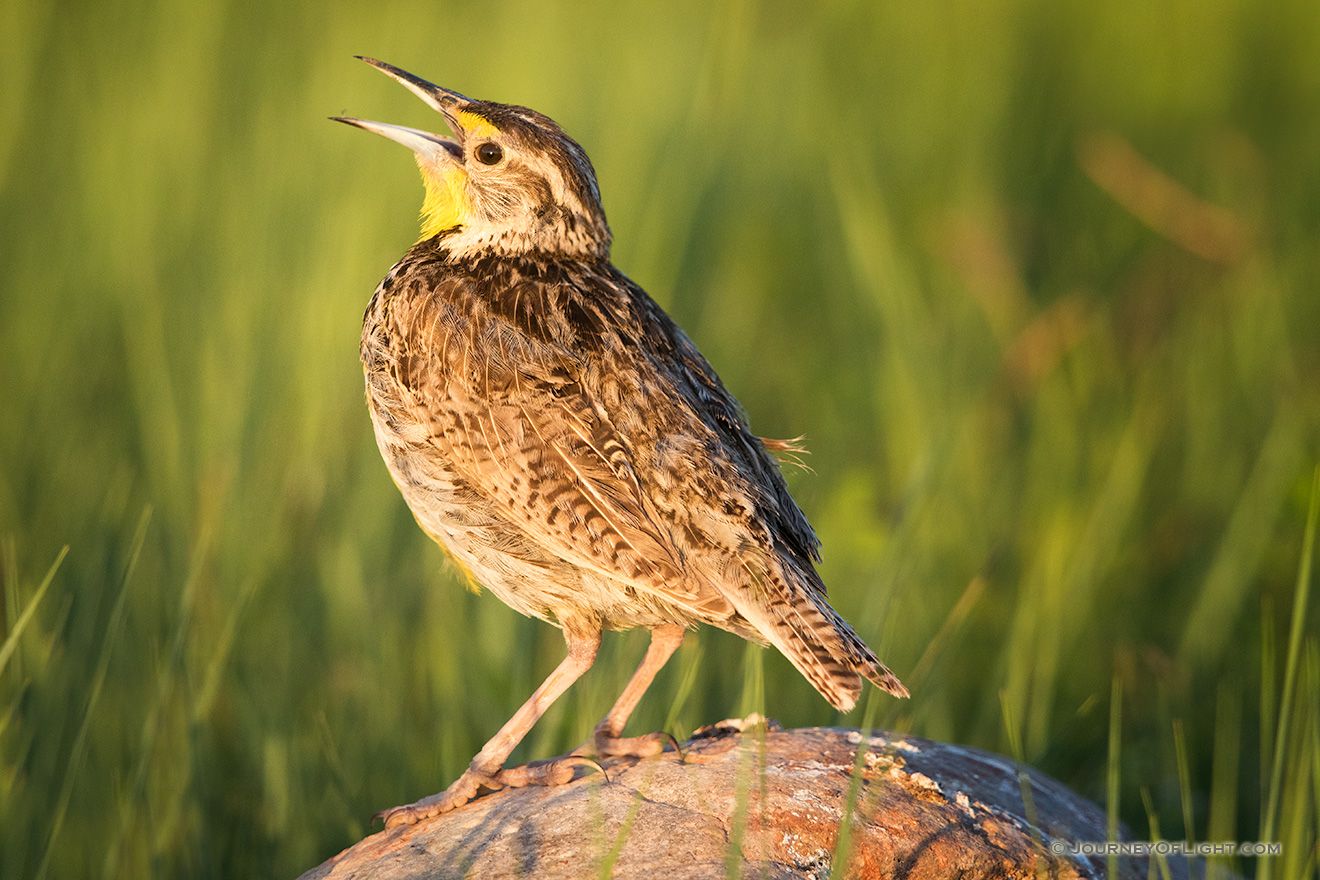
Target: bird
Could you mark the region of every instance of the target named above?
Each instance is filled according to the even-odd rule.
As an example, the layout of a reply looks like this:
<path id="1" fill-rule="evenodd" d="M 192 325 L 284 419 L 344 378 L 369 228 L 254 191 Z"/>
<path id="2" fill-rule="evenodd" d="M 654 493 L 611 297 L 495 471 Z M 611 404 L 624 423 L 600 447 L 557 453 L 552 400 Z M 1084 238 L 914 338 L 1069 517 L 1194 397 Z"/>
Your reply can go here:
<path id="1" fill-rule="evenodd" d="M 610 262 L 611 240 L 594 168 L 583 148 L 547 116 L 523 106 L 471 99 L 375 59 L 357 56 L 403 85 L 442 117 L 451 135 L 349 117 L 330 117 L 412 149 L 424 184 L 420 240 L 384 275 L 365 310 L 360 349 L 369 412 L 380 454 L 421 529 L 439 544 L 472 585 L 481 585 L 516 611 L 560 627 L 568 649 L 565 658 L 444 792 L 377 814 L 389 829 L 460 808 L 488 788 L 566 784 L 597 756 L 657 756 L 673 738 L 663 732 L 624 738 L 625 724 L 651 682 L 691 629 L 702 623 L 778 649 L 832 706 L 844 712 L 855 706 L 865 678 L 893 696 L 908 697 L 907 689 L 831 606 L 818 572 L 820 541 L 786 487 L 777 456 L 797 451 L 796 444 L 753 435 L 744 410 L 691 340 L 646 292 Z M 645 657 L 585 747 L 563 756 L 505 769 L 506 759 L 549 706 L 593 664 L 604 631 L 648 628 L 651 638 Z"/>

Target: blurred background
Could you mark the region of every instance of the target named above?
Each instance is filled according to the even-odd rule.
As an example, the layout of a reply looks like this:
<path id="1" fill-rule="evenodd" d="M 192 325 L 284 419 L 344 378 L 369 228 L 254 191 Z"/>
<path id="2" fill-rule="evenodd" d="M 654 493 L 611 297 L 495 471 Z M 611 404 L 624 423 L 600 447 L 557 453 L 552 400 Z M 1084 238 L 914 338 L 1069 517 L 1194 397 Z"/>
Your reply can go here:
<path id="1" fill-rule="evenodd" d="M 758 709 L 788 725 L 878 725 L 1009 754 L 1098 802 L 1139 839 L 1282 840 L 1282 857 L 1226 863 L 1254 876 L 1315 877 L 1320 744 L 1319 601 L 1307 603 L 1320 413 L 1320 12 L 1312 0 L 832 2 L 414 2 L 8 1 L 0 15 L 0 587 L 0 875 L 7 877 L 292 877 L 367 834 L 371 813 L 442 789 L 563 656 L 559 632 L 466 591 L 413 521 L 377 454 L 365 409 L 357 347 L 361 314 L 376 283 L 415 239 L 422 186 L 405 149 L 326 120 L 339 113 L 435 129 L 439 119 L 398 85 L 351 57 L 370 54 L 472 96 L 531 105 L 558 120 L 593 157 L 615 236 L 614 260 L 685 326 L 766 437 L 806 436 L 809 471 L 788 467 L 795 494 L 822 536 L 831 600 L 914 691 L 904 703 L 871 692 L 854 714 L 838 716 L 783 659 L 715 630 L 691 636 L 636 712 L 630 730 L 675 732 Z M 643 654 L 646 634 L 607 635 L 598 665 L 537 726 L 515 758 L 555 755 L 584 739 Z"/>

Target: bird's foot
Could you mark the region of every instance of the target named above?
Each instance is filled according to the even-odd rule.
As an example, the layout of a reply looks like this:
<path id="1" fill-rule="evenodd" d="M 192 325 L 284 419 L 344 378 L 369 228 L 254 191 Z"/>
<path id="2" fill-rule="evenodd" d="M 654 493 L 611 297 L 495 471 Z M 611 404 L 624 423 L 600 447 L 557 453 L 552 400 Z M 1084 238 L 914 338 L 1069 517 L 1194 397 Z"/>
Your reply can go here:
<path id="1" fill-rule="evenodd" d="M 484 785 L 491 788 L 494 784 L 494 780 L 469 768 L 444 791 L 424 798 L 412 804 L 394 807 L 376 813 L 372 820 L 383 819 L 386 829 L 401 825 L 409 825 L 453 810 L 465 804 L 477 796 L 478 791 Z"/>
<path id="2" fill-rule="evenodd" d="M 676 739 L 668 732 L 658 732 L 632 737 L 620 737 L 611 735 L 609 729 L 599 725 L 594 732 L 592 739 L 575 749 L 571 754 L 580 756 L 591 755 L 598 757 L 627 757 L 644 758 L 661 754 L 667 745 L 671 746 L 682 761 L 683 752 Z"/>
<path id="3" fill-rule="evenodd" d="M 603 771 L 599 764 L 589 757 L 571 754 L 486 773 L 472 766 L 444 791 L 422 799 L 415 803 L 384 810 L 376 814 L 372 819 L 383 818 L 386 829 L 401 825 L 409 825 L 456 809 L 475 799 L 482 788 L 495 791 L 508 787 L 516 788 L 532 785 L 552 786 L 565 784 L 573 780 L 577 768 L 584 766 Z"/>

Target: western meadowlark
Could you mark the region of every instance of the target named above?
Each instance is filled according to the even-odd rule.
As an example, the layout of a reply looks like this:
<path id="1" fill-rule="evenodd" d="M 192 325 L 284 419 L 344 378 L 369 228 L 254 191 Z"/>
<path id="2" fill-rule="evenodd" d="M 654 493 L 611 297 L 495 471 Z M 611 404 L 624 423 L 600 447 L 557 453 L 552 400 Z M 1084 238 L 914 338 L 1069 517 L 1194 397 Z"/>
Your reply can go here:
<path id="1" fill-rule="evenodd" d="M 622 738 L 625 723 L 652 679 L 681 643 L 685 630 L 703 622 L 778 648 L 832 705 L 845 712 L 857 702 L 863 676 L 894 696 L 908 692 L 830 605 L 812 561 L 819 561 L 817 536 L 791 497 L 772 454 L 792 447 L 752 435 L 741 407 L 694 345 L 650 297 L 609 262 L 610 237 L 592 165 L 582 148 L 547 117 L 525 107 L 473 100 L 374 59 L 362 59 L 401 83 L 442 115 L 453 136 L 350 118 L 335 118 L 413 149 L 425 186 L 421 240 L 385 275 L 366 309 L 361 344 L 369 409 L 381 454 L 419 524 L 469 575 L 514 609 L 562 628 L 568 655 L 445 792 L 382 813 L 389 828 L 462 806 L 484 788 L 568 782 L 585 758 L 574 755 L 502 770 L 503 762 L 552 702 L 593 663 L 604 629 L 650 628 L 651 646 L 617 702 L 595 729 L 592 745 L 597 755 L 649 755 L 663 751 L 665 734 Z"/>

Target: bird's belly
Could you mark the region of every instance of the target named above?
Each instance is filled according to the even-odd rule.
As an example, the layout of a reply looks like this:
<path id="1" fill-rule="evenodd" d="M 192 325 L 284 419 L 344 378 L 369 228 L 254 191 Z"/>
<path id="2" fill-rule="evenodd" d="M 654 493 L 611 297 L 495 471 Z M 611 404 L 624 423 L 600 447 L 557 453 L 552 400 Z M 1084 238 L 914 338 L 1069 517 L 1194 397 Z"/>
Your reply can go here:
<path id="1" fill-rule="evenodd" d="M 534 542 L 513 519 L 503 514 L 498 505 L 471 486 L 451 463 L 443 459 L 431 445 L 410 442 L 401 435 L 396 422 L 392 425 L 371 407 L 378 445 L 392 477 L 421 528 L 446 551 L 468 578 L 470 587 L 484 586 L 514 610 L 568 629 L 596 630 L 653 627 L 685 619 L 683 614 L 633 590 L 623 579 L 580 567 Z"/>

